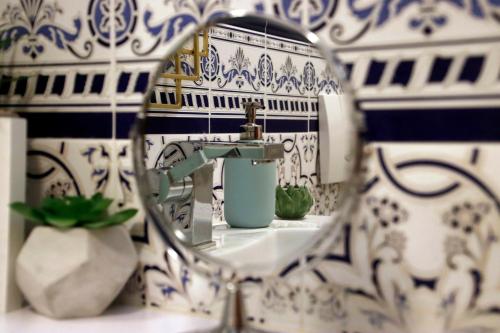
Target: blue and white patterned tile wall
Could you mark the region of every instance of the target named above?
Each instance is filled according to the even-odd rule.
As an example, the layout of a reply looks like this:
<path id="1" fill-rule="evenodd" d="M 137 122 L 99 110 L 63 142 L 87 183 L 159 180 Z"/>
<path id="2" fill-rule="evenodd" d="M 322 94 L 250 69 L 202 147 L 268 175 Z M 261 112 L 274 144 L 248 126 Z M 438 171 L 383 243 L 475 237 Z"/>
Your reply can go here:
<path id="1" fill-rule="evenodd" d="M 311 16 L 309 24 L 336 49 L 350 70 L 350 77 L 366 119 L 368 140 L 374 141 L 367 150 L 367 180 L 358 215 L 347 229 L 344 244 L 315 269 L 318 286 L 328 285 L 337 292 L 332 296 L 331 326 L 342 330 L 366 332 L 475 332 L 498 331 L 500 324 L 498 313 L 498 274 L 490 267 L 500 254 L 497 247 L 499 213 L 498 202 L 500 188 L 494 171 L 499 162 L 498 157 L 500 132 L 497 126 L 500 108 L 500 64 L 498 52 L 500 46 L 499 3 L 467 1 L 387 1 L 369 2 L 353 1 L 346 3 L 332 1 L 317 3 L 311 7 L 324 10 L 319 20 Z M 312 330 L 323 328 L 328 320 L 315 315 L 305 321 Z"/>
<path id="2" fill-rule="evenodd" d="M 148 110 L 151 133 L 158 137 L 147 140 L 149 147 L 155 146 L 164 147 L 172 140 L 186 139 L 186 133 L 206 133 L 219 140 L 237 140 L 239 128 L 245 121 L 243 103 L 252 100 L 259 101 L 265 108 L 258 112 L 258 121 L 263 125 L 267 140 L 286 144 L 286 157 L 278 164 L 278 173 L 281 185 L 307 185 L 314 195 L 316 204 L 310 213 L 327 215 L 332 212 L 338 195 L 339 185 L 321 186 L 318 181 L 316 168 L 318 139 L 316 131 L 308 132 L 310 128 L 317 129 L 318 93 L 337 93 L 339 86 L 325 62 L 313 46 L 304 41 L 303 37 L 290 34 L 280 36 L 267 32 L 264 25 L 258 27 L 262 32 L 245 29 L 241 25 L 250 25 L 245 21 L 241 21 L 238 26 L 225 25 L 209 28 L 208 57 L 202 57 L 200 80 L 183 82 L 182 105 L 181 109 L 170 109 L 165 104 L 176 104 L 175 85 L 172 79 L 159 78 L 150 99 L 156 105 Z M 223 162 L 219 161 L 214 177 L 214 201 L 216 217 L 223 220 Z M 195 71 L 192 56 L 184 56 L 181 61 L 184 75 L 192 75 Z M 165 67 L 166 72 L 173 70 L 173 61 L 168 61 Z M 187 49 L 193 45 L 184 45 Z"/>
<path id="3" fill-rule="evenodd" d="M 0 52 L 1 75 L 26 77 L 0 87 L 0 106 L 21 111 L 30 120 L 30 195 L 37 197 L 48 194 L 105 192 L 125 205 L 137 205 L 126 130 L 141 104 L 146 84 L 159 60 L 164 57 L 169 43 L 183 28 L 237 7 L 277 16 L 316 31 L 323 41 L 335 49 L 346 64 L 367 123 L 367 138 L 373 141 L 368 150 L 366 195 L 362 198 L 360 216 L 346 229 L 345 240 L 321 264 L 301 275 L 248 282 L 249 319 L 260 326 L 285 331 L 330 332 L 337 330 L 348 332 L 495 332 L 499 326 L 498 304 L 499 278 L 494 259 L 498 258 L 498 194 L 500 190 L 498 179 L 500 92 L 500 3 L 494 0 L 430 1 L 338 1 L 334 0 L 182 1 L 88 0 L 84 1 L 8 0 L 1 3 L 0 34 L 15 39 Z M 221 302 L 215 284 L 176 264 L 148 225 L 136 220 L 133 233 L 144 259 L 127 295 L 149 305 L 216 316 Z M 211 298 L 199 290 L 212 290 Z"/>
<path id="4" fill-rule="evenodd" d="M 222 25 L 209 29 L 209 55 L 201 60 L 201 76 L 198 81 L 183 83 L 183 107 L 179 110 L 166 110 L 159 105 L 149 110 L 156 123 L 164 122 L 165 126 L 153 124 L 154 132 L 159 134 L 178 133 L 237 133 L 244 118 L 243 103 L 248 100 L 257 100 L 266 108 L 258 113 L 258 118 L 267 133 L 288 132 L 306 132 L 317 127 L 317 94 L 322 93 L 335 93 L 340 89 L 339 84 L 316 49 L 307 42 L 292 39 L 292 33 L 285 36 L 273 35 L 265 32 L 253 31 L 237 26 Z M 175 103 L 175 83 L 170 79 L 160 79 L 151 98 L 152 103 L 160 104 Z M 185 75 L 194 73 L 193 58 L 185 56 L 181 62 Z M 205 121 L 186 121 L 185 117 L 209 119 Z M 170 61 L 165 69 L 172 70 L 174 66 Z"/>

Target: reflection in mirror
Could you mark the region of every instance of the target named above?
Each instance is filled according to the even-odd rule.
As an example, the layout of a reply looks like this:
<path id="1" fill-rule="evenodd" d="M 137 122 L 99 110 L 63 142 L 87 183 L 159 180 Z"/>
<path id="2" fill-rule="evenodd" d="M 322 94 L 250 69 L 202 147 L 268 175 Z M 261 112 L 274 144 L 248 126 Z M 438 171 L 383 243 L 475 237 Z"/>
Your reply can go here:
<path id="1" fill-rule="evenodd" d="M 186 244 L 237 269 L 250 268 L 262 274 L 269 274 L 283 268 L 283 264 L 293 256 L 297 257 L 315 239 L 321 227 L 330 223 L 345 190 L 343 183 L 350 178 L 354 157 L 355 135 L 350 102 L 351 98 L 342 87 L 334 69 L 314 44 L 302 34 L 269 20 L 253 17 L 240 17 L 221 21 L 215 25 L 203 27 L 194 35 L 189 37 L 175 52 L 167 57 L 155 80 L 146 105 L 147 119 L 145 142 L 149 198 L 161 213 L 160 227 L 172 231 Z"/>

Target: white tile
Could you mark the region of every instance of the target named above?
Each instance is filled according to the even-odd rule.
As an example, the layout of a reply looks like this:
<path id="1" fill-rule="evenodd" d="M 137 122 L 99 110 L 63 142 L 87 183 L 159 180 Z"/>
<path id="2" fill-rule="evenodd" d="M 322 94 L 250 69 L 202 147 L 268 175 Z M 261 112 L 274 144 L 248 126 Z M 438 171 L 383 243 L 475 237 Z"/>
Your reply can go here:
<path id="1" fill-rule="evenodd" d="M 242 285 L 245 297 L 246 315 L 248 324 L 254 327 L 267 330 L 286 331 L 296 331 L 302 325 L 301 305 L 301 276 L 282 277 L 274 277 L 264 278 L 257 283 L 253 282 L 246 282 Z"/>
<path id="2" fill-rule="evenodd" d="M 314 27 L 321 27 L 318 33 L 323 40 L 333 47 L 361 46 L 390 44 L 392 45 L 427 42 L 430 40 L 438 42 L 460 39 L 472 39 L 480 37 L 492 36 L 499 31 L 499 26 L 495 25 L 492 19 L 478 13 L 484 13 L 488 10 L 488 6 L 482 4 L 472 9 L 464 4 L 456 5 L 449 3 L 433 2 L 429 4 L 415 3 L 405 3 L 396 11 L 385 11 L 372 4 L 354 6 L 347 3 L 341 3 L 332 10 L 333 2 L 320 2 L 312 9 L 318 13 L 314 15 Z M 365 25 L 370 21 L 375 23 L 369 26 Z M 438 20 L 442 24 L 435 24 Z M 472 25 L 475 29 L 469 29 Z"/>
<path id="3" fill-rule="evenodd" d="M 28 202 L 37 203 L 45 196 L 82 195 L 91 195 L 96 192 L 107 193 L 112 165 L 112 145 L 110 140 L 102 140 L 102 141 L 78 139 L 31 139 L 29 143 L 28 160 L 28 188 L 32 189 L 28 193 Z"/>
<path id="4" fill-rule="evenodd" d="M 288 96 L 295 96 L 299 97 L 305 95 L 304 84 L 302 81 L 303 70 L 307 59 L 307 55 L 300 55 L 279 51 L 269 48 L 267 51 L 271 58 L 273 63 L 274 72 L 274 76 L 272 81 L 270 94 L 276 94 Z"/>
<path id="5" fill-rule="evenodd" d="M 10 69 L 8 74 L 15 77 L 26 77 L 26 90 L 22 94 L 18 88 L 23 80 L 11 81 L 9 92 L 1 98 L 2 104 L 10 105 L 14 110 L 22 107 L 22 111 L 85 111 L 110 111 L 110 100 L 114 89 L 112 85 L 111 54 L 110 47 L 99 42 L 99 34 L 109 34 L 110 24 L 105 23 L 112 13 L 105 0 L 100 7 L 101 1 L 81 1 L 74 3 L 67 1 L 58 2 L 50 1 L 35 1 L 24 3 L 13 1 L 3 1 L 0 10 L 4 14 L 3 31 L 5 32 L 2 38 L 12 38 L 12 43 L 2 54 L 0 62 L 15 65 Z M 94 10 L 99 10 L 102 15 L 96 16 Z M 30 24 L 26 17 L 37 23 Z M 99 30 L 92 30 L 97 23 Z"/>
<path id="6" fill-rule="evenodd" d="M 112 10 L 105 1 L 101 7 L 98 1 L 83 1 L 76 3 L 64 1 L 59 3 L 49 2 L 30 2 L 23 5 L 14 1 L 5 1 L 0 9 L 9 19 L 5 21 L 4 30 L 19 31 L 25 35 L 7 36 L 15 39 L 2 58 L 2 62 L 12 62 L 20 64 L 49 64 L 78 63 L 83 64 L 89 61 L 109 61 L 109 48 L 98 41 L 99 36 L 109 35 L 110 25 L 107 23 Z M 23 17 L 31 17 L 38 23 L 32 26 L 29 22 L 24 20 Z M 98 30 L 92 31 L 91 26 L 99 26 Z M 95 9 L 99 11 L 100 15 L 96 15 Z M 89 9 L 91 16 L 86 16 Z"/>
<path id="7" fill-rule="evenodd" d="M 260 45 L 259 41 L 263 42 L 264 37 L 249 33 L 236 30 L 232 31 L 228 29 L 219 27 L 213 29 L 211 36 L 211 43 L 218 52 L 221 65 L 216 81 L 217 85 L 212 86 L 215 90 L 220 89 L 242 92 L 253 93 L 263 93 L 263 89 L 260 82 L 257 71 L 260 57 L 264 54 L 264 47 Z"/>
<path id="8" fill-rule="evenodd" d="M 491 256 L 497 256 L 498 250 L 495 240 L 498 236 L 497 195 L 487 189 L 496 186 L 497 179 L 490 170 L 497 157 L 498 144 L 422 144 L 388 143 L 371 146 L 366 181 L 373 183 L 360 198 L 356 214 L 349 226 L 348 238 L 316 267 L 330 289 L 340 291 L 337 305 L 347 313 L 346 324 L 342 329 L 366 332 L 401 332 L 417 328 L 422 331 L 448 330 L 452 327 L 481 327 L 489 330 L 495 323 L 476 310 L 482 304 L 497 304 L 498 300 L 489 296 L 494 293 L 489 284 L 481 282 L 481 290 L 474 296 L 475 283 L 470 277 L 471 268 L 484 281 L 497 280 L 498 273 L 486 267 L 492 267 Z M 336 329 L 340 321 L 330 321 L 319 313 L 306 318 L 315 333 Z M 453 313 L 453 317 L 445 317 L 445 313 Z M 478 300 L 471 306 L 471 298 Z M 334 314 L 334 308 L 327 313 Z"/>

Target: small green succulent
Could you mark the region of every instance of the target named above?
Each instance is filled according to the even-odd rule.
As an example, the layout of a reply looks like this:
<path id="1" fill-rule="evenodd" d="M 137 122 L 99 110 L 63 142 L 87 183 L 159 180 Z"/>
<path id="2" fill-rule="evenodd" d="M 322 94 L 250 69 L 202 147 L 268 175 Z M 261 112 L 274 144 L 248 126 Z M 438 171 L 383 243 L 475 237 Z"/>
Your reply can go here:
<path id="1" fill-rule="evenodd" d="M 82 196 L 70 196 L 59 198 L 48 197 L 43 200 L 39 208 L 33 208 L 22 202 L 15 202 L 10 205 L 11 209 L 38 225 L 47 225 L 59 228 L 64 228 L 81 227 L 89 229 L 96 229 L 103 228 L 120 224 L 130 219 L 137 213 L 137 209 L 128 209 L 109 215 L 107 211 L 113 200 L 102 196 L 102 194 L 98 193 L 89 198 Z"/>
<path id="2" fill-rule="evenodd" d="M 281 218 L 290 219 L 301 219 L 308 213 L 314 202 L 314 201 L 307 187 L 303 186 L 289 186 L 285 189 L 280 186 L 277 186 L 276 191 L 276 215 Z"/>

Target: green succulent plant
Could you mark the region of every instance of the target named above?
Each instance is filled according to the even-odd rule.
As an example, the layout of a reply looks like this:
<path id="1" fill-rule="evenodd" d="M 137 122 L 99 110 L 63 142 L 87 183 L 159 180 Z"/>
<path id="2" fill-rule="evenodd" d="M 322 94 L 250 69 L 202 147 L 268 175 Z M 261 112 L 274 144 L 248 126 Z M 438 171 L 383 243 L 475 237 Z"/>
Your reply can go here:
<path id="1" fill-rule="evenodd" d="M 281 218 L 288 219 L 301 219 L 308 213 L 314 202 L 314 201 L 307 187 L 303 186 L 289 186 L 285 189 L 280 186 L 277 186 L 276 191 L 276 215 Z"/>
<path id="2" fill-rule="evenodd" d="M 69 228 L 80 227 L 90 229 L 96 229 L 103 228 L 120 224 L 130 219 L 137 213 L 137 209 L 128 209 L 109 215 L 107 211 L 113 200 L 102 196 L 102 194 L 98 193 L 89 198 L 82 196 L 70 196 L 59 198 L 48 197 L 43 200 L 39 208 L 31 207 L 24 203 L 20 202 L 15 202 L 10 205 L 11 209 L 20 214 L 27 219 L 39 225 L 46 225 L 61 228 Z"/>

